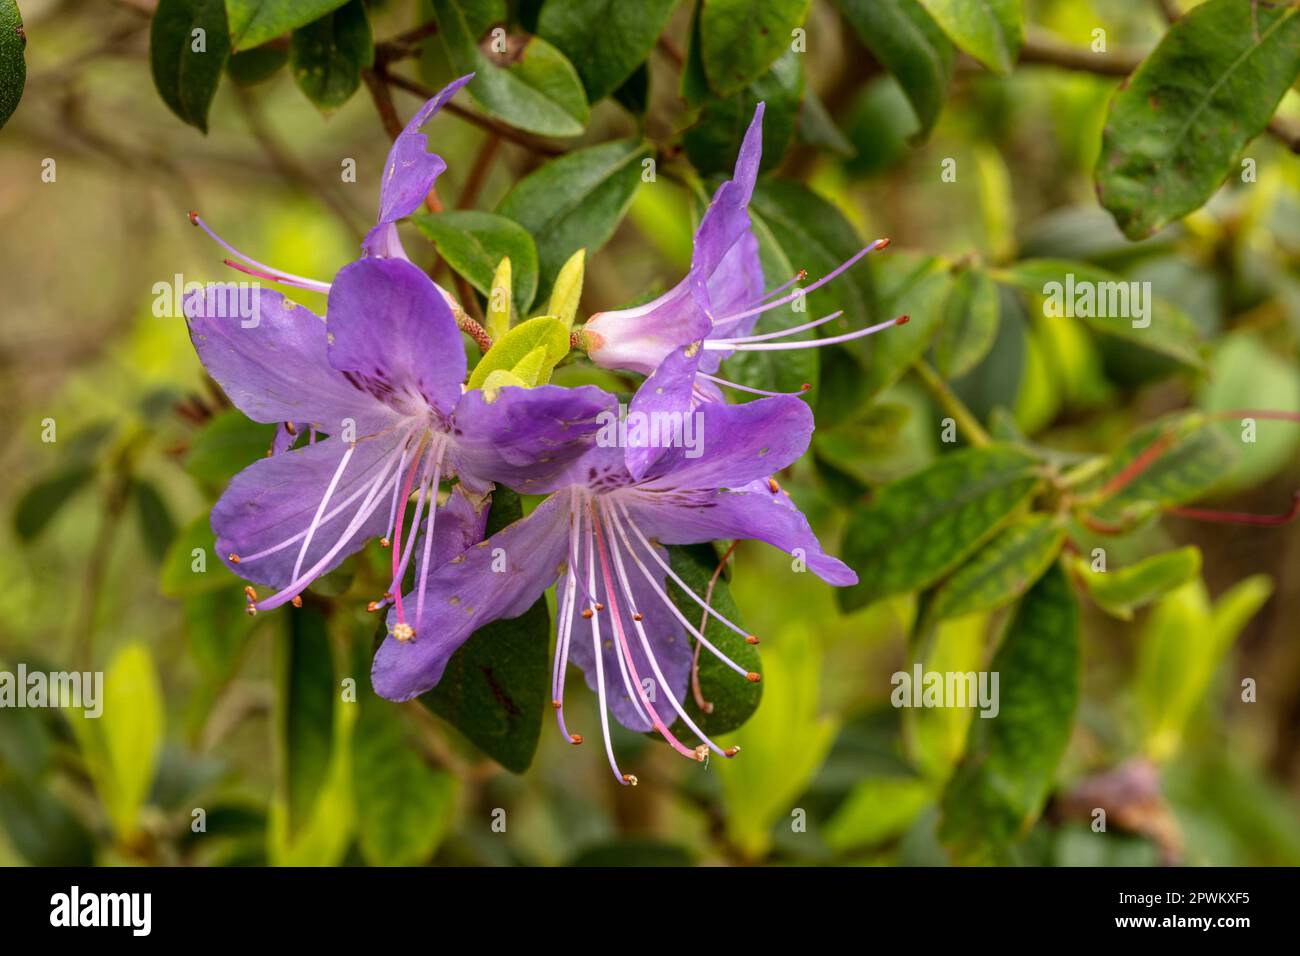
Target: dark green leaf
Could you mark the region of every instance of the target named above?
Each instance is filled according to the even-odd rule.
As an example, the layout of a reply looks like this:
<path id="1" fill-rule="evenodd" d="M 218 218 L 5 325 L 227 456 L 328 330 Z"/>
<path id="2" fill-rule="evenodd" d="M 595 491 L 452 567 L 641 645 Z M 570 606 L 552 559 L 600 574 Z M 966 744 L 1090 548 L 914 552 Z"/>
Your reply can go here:
<path id="1" fill-rule="evenodd" d="M 225 0 L 231 46 L 236 50 L 246 50 L 256 47 L 314 21 L 345 4 L 349 0 Z"/>
<path id="2" fill-rule="evenodd" d="M 842 608 L 857 609 L 880 598 L 929 586 L 948 572 L 992 536 L 1015 510 L 1030 498 L 1040 483 L 1037 463 L 1033 457 L 1012 447 L 995 445 L 960 451 L 943 457 L 923 471 L 887 486 L 869 503 L 853 510 L 845 534 L 842 557 L 859 574 L 860 584 L 837 591 Z"/>
<path id="3" fill-rule="evenodd" d="M 684 145 L 688 158 L 701 174 L 724 173 L 730 177 L 744 136 L 759 102 L 767 103 L 763 123 L 763 146 L 761 170 L 769 170 L 778 166 L 793 136 L 803 93 L 802 57 L 798 54 L 788 51 L 776 61 L 770 70 L 738 93 L 726 99 L 712 99 L 705 103 L 698 122 L 684 136 Z"/>
<path id="4" fill-rule="evenodd" d="M 450 659 L 440 683 L 419 700 L 454 726 L 488 756 L 515 773 L 522 773 L 530 765 L 539 740 L 544 707 L 548 707 L 550 694 L 547 654 L 551 623 L 544 595 L 520 617 L 494 622 L 476 631 Z M 494 493 L 485 539 L 523 515 L 518 496 L 501 486 Z"/>
<path id="5" fill-rule="evenodd" d="M 336 683 L 326 619 L 322 611 L 310 603 L 284 614 L 285 632 L 276 642 L 273 653 L 275 754 L 277 761 L 277 789 L 287 810 L 289 833 L 295 833 L 307 824 L 318 796 L 326 782 L 334 739 L 334 705 L 340 687 Z"/>
<path id="6" fill-rule="evenodd" d="M 647 58 L 666 22 L 676 0 L 641 0 L 633 4 L 621 0 L 547 0 L 539 17 L 537 32 L 567 56 L 577 70 L 584 84 L 589 102 L 594 103 L 618 89 Z"/>
<path id="7" fill-rule="evenodd" d="M 365 678 L 359 678 L 357 691 L 360 714 L 352 732 L 352 772 L 360 850 L 367 863 L 376 866 L 414 866 L 429 862 L 442 838 L 454 808 L 456 781 L 449 773 L 428 767 L 405 729 L 399 706 L 376 696 Z M 367 655 L 362 653 L 357 672 L 365 674 Z"/>
<path id="8" fill-rule="evenodd" d="M 455 271 L 466 278 L 475 289 L 486 296 L 490 296 L 495 270 L 503 258 L 510 257 L 512 274 L 512 302 L 519 315 L 525 315 L 533 302 L 538 282 L 538 253 L 532 237 L 520 224 L 504 216 L 474 210 L 453 210 L 434 215 L 418 214 L 412 217 L 418 228 L 435 243 L 439 253 Z"/>
<path id="9" fill-rule="evenodd" d="M 195 435 L 185 462 L 185 470 L 194 477 L 217 486 L 223 485 L 236 474 L 267 454 L 275 434 L 275 426 L 253 422 L 236 409 L 227 409 L 212 419 Z"/>
<path id="10" fill-rule="evenodd" d="M 926 611 L 929 621 L 1001 608 L 1023 595 L 1039 578 L 1059 553 L 1065 538 L 1065 527 L 1049 515 L 1033 514 L 1009 524 L 938 588 Z"/>
<path id="11" fill-rule="evenodd" d="M 955 45 L 998 74 L 1009 72 L 1016 61 L 1024 35 L 1022 0 L 919 0 Z"/>
<path id="12" fill-rule="evenodd" d="M 485 4 L 472 0 L 431 0 L 440 28 L 438 34 L 452 67 L 458 75 L 473 72 L 477 75 L 467 88 L 473 99 L 486 111 L 517 128 L 542 135 L 569 137 L 582 134 L 590 115 L 587 97 L 576 69 L 560 51 L 540 37 L 505 38 L 506 51 L 487 53 L 493 41 L 479 43 L 483 38 L 476 31 L 486 19 L 487 24 L 502 19 L 504 4 Z"/>
<path id="13" fill-rule="evenodd" d="M 919 124 L 914 139 L 919 142 L 927 138 L 942 108 L 952 73 L 954 52 L 949 40 L 918 0 L 841 0 L 841 9 L 864 43 L 897 80 L 911 105 Z"/>
<path id="14" fill-rule="evenodd" d="M 24 54 L 26 39 L 20 12 L 14 0 L 0 0 L 0 129 L 4 126 L 17 107 L 25 85 L 26 69 Z"/>
<path id="15" fill-rule="evenodd" d="M 205 510 L 189 522 L 172 540 L 162 563 L 159 590 L 167 597 L 184 597 L 213 591 L 231 585 L 235 579 L 221 562 L 215 548 L 215 536 L 211 528 L 209 513 Z"/>
<path id="16" fill-rule="evenodd" d="M 791 48 L 795 40 L 793 31 L 803 23 L 808 11 L 810 0 L 701 0 L 699 17 L 702 63 L 709 84 L 718 96 L 727 96 L 743 88 L 767 71 L 776 59 Z"/>
<path id="17" fill-rule="evenodd" d="M 804 91 L 803 103 L 798 118 L 797 133 L 800 141 L 821 150 L 843 157 L 852 157 L 855 153 L 855 148 L 844 133 L 840 130 L 824 104 L 812 88 L 808 87 Z"/>
<path id="18" fill-rule="evenodd" d="M 1077 603 L 1059 566 L 1051 568 L 1021 602 L 988 669 L 999 676 L 999 711 L 994 718 L 973 718 L 965 756 L 944 792 L 939 836 L 958 863 L 1004 862 L 1007 847 L 1024 835 L 1043 807 L 1068 738 L 1079 691 L 1079 620 Z"/>
<path id="19" fill-rule="evenodd" d="M 945 378 L 959 378 L 979 363 L 989 351 L 997 337 L 999 313 L 999 293 L 996 285 L 986 273 L 977 269 L 967 269 L 958 274 L 950 285 L 941 323 L 935 334 L 934 351 L 936 368 Z"/>
<path id="20" fill-rule="evenodd" d="M 222 0 L 160 0 L 151 27 L 149 56 L 154 84 L 165 103 L 179 118 L 206 134 L 208 113 L 230 51 L 226 12 Z"/>
<path id="21" fill-rule="evenodd" d="M 1140 239 L 1204 203 L 1229 174 L 1240 150 L 1266 127 L 1278 103 L 1300 71 L 1300 9 L 1292 4 L 1255 3 L 1250 0 L 1211 0 L 1192 9 L 1173 24 L 1160 43 L 1112 99 L 1095 172 L 1098 196 L 1129 239 Z"/>
<path id="22" fill-rule="evenodd" d="M 866 373 L 859 385 L 863 397 L 876 396 L 892 385 L 923 357 L 940 325 L 951 279 L 936 258 L 925 256 L 916 256 L 890 251 L 877 269 L 879 312 L 881 317 L 907 315 L 909 320 L 904 325 L 891 327 L 869 337 L 858 349 L 866 355 L 864 362 Z"/>
<path id="23" fill-rule="evenodd" d="M 641 64 L 625 82 L 612 94 L 613 98 L 627 109 L 633 116 L 643 120 L 648 107 L 650 78 L 647 64 Z"/>
<path id="24" fill-rule="evenodd" d="M 627 211 L 642 176 L 642 161 L 653 154 L 649 143 L 629 138 L 571 152 L 549 162 L 518 182 L 500 205 L 497 211 L 523 225 L 533 237 L 538 248 L 540 276 L 537 296 L 547 296 L 557 272 L 575 251 L 585 247 L 591 255 L 607 241 Z"/>
<path id="25" fill-rule="evenodd" d="M 1132 619 L 1134 610 L 1151 602 L 1196 576 L 1201 569 L 1201 552 L 1194 545 L 1153 555 L 1127 567 L 1094 572 L 1090 561 L 1082 557 L 1076 557 L 1073 563 L 1075 575 L 1084 584 L 1095 603 L 1109 613 L 1124 620 Z"/>
<path id="26" fill-rule="evenodd" d="M 1097 334 L 1117 340 L 1126 347 L 1135 346 L 1161 357 L 1176 367 L 1202 370 L 1204 362 L 1198 347 L 1195 326 L 1186 313 L 1168 301 L 1138 291 L 1144 287 L 1090 264 L 1059 260 L 1033 259 L 1018 262 L 1009 267 L 991 272 L 993 278 L 1042 297 L 1045 317 L 1058 321 L 1080 321 Z M 1145 296 L 1146 315 L 1138 315 L 1138 294 Z"/>
<path id="27" fill-rule="evenodd" d="M 60 799 L 40 788 L 39 782 L 25 779 L 15 775 L 0 781 L 0 821 L 11 844 L 31 866 L 67 866 L 86 867 L 94 864 L 94 844 L 92 836 Z"/>
<path id="28" fill-rule="evenodd" d="M 373 64 L 374 50 L 371 28 L 363 0 L 352 0 L 335 11 L 294 31 L 290 48 L 290 62 L 294 79 L 299 87 L 317 107 L 323 110 L 332 110 L 347 101 L 360 85 L 362 69 Z"/>
<path id="29" fill-rule="evenodd" d="M 241 587 L 223 573 L 225 587 L 219 590 L 187 595 L 183 601 L 186 636 L 192 657 L 205 678 L 213 687 L 220 687 L 233 675 L 254 630 L 263 619 L 246 614 L 246 600 Z"/>
<path id="30" fill-rule="evenodd" d="M 713 706 L 707 715 L 700 710 L 693 693 L 687 693 L 684 705 L 687 712 L 704 733 L 712 737 L 732 731 L 745 723 L 757 708 L 762 696 L 762 684 L 748 682 L 706 649 L 701 649 L 698 657 L 700 696 Z M 668 547 L 670 567 L 699 597 L 704 598 L 718 565 L 718 553 L 711 544 Z M 711 616 L 701 633 L 723 653 L 747 670 L 762 674 L 758 648 Z M 738 626 L 744 626 L 725 577 L 720 574 L 713 586 L 710 606 Z M 669 579 L 668 592 L 686 619 L 698 628 L 705 611 Z M 672 729 L 675 735 L 690 737 L 692 732 L 679 719 Z"/>
<path id="31" fill-rule="evenodd" d="M 283 47 L 269 44 L 242 52 L 232 54 L 227 62 L 226 69 L 229 76 L 240 86 L 251 86 L 267 80 L 285 66 L 289 57 L 289 50 Z"/>
<path id="32" fill-rule="evenodd" d="M 153 559 L 160 563 L 165 559 L 170 545 L 176 534 L 177 528 L 165 501 L 155 486 L 150 482 L 137 479 L 131 483 L 131 495 L 135 505 L 141 534 Z"/>
<path id="33" fill-rule="evenodd" d="M 40 480 L 25 491 L 16 504 L 14 514 L 14 528 L 21 541 L 28 542 L 36 538 L 76 493 L 94 479 L 95 469 L 88 465 L 77 465 Z"/>

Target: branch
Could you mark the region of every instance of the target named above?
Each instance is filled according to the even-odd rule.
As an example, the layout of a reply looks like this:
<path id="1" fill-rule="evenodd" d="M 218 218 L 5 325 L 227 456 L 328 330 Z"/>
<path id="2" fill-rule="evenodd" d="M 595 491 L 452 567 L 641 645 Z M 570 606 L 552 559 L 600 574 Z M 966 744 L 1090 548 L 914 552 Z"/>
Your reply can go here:
<path id="1" fill-rule="evenodd" d="M 1020 50 L 1019 60 L 1020 64 L 1036 64 L 1057 66 L 1062 68 L 1108 76 L 1126 77 L 1142 62 L 1143 55 L 1131 51 L 1093 52 L 1090 48 L 1073 46 L 1045 36 L 1027 37 Z"/>

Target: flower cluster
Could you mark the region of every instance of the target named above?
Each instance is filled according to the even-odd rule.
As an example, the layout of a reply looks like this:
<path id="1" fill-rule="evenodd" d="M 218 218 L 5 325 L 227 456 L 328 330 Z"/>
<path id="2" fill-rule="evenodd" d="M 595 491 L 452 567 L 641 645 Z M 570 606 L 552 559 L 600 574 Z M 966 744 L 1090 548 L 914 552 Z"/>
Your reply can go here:
<path id="1" fill-rule="evenodd" d="M 294 602 L 309 585 L 374 539 L 391 551 L 391 583 L 370 609 L 387 611 L 388 635 L 373 659 L 372 681 L 379 695 L 405 701 L 436 686 L 450 657 L 475 630 L 494 620 L 521 615 L 554 583 L 558 602 L 552 695 L 560 730 L 572 742 L 563 707 L 568 664 L 578 665 L 598 697 L 606 750 L 616 779 L 630 785 L 610 746 L 608 713 L 632 730 L 656 732 L 685 757 L 734 756 L 704 735 L 683 706 L 697 644 L 747 680 L 759 680 L 716 648 L 667 595 L 670 581 L 720 623 L 757 642 L 692 591 L 673 569 L 664 546 L 752 538 L 802 556 L 811 570 L 833 586 L 856 583 L 855 572 L 822 550 L 803 515 L 772 477 L 805 453 L 815 424 L 808 404 L 798 395 L 767 393 L 740 405 L 726 402 L 721 387 L 756 391 L 723 378 L 721 364 L 736 351 L 816 347 L 870 334 L 899 320 L 829 338 L 787 339 L 839 316 L 839 312 L 781 332 L 754 333 L 759 317 L 832 280 L 886 240 L 873 242 L 831 273 L 800 289 L 803 272 L 779 288 L 766 290 L 748 210 L 760 159 L 763 106 L 758 105 L 731 178 L 718 188 L 697 229 L 690 271 L 672 291 L 641 307 L 595 314 L 573 338 L 595 364 L 647 376 L 629 404 L 633 413 L 695 416 L 703 442 L 689 449 L 670 443 L 597 441 L 600 425 L 618 410 L 618 399 L 599 388 L 518 384 L 513 375 L 470 388 L 461 329 L 465 315 L 453 296 L 408 260 L 394 225 L 423 202 L 447 164 L 428 150 L 422 125 L 470 79 L 464 76 L 424 105 L 396 140 L 385 166 L 377 221 L 364 240 L 361 256 L 326 283 L 278 271 L 244 255 L 220 239 L 196 213 L 190 218 L 232 254 L 227 264 L 270 281 L 329 294 L 324 319 L 271 290 L 258 290 L 261 321 L 253 328 L 231 319 L 196 292 L 184 310 L 199 359 L 235 405 L 253 420 L 281 426 L 272 453 L 234 477 L 210 517 L 223 560 L 246 581 L 250 614 Z M 527 516 L 484 539 L 488 498 L 496 485 L 545 498 Z M 682 740 L 670 729 L 679 719 L 700 742 Z"/>

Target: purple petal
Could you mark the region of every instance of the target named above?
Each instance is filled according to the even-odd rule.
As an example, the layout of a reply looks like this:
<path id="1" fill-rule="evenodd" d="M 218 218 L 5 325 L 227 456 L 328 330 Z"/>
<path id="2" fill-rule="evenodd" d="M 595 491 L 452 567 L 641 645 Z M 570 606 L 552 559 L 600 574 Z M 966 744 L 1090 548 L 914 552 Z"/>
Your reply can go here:
<path id="1" fill-rule="evenodd" d="M 678 286 L 653 301 L 634 308 L 597 313 L 584 326 L 589 356 L 596 365 L 606 368 L 625 369 L 649 375 L 677 348 L 707 336 L 711 330 L 709 320 L 696 304 L 691 293 L 692 276 L 688 275 Z"/>
<path id="2" fill-rule="evenodd" d="M 491 498 L 480 499 L 477 504 L 457 485 L 452 491 L 445 502 L 439 506 L 435 522 L 434 540 L 431 557 L 433 568 L 440 567 L 483 539 Z M 416 550 L 417 558 L 416 570 L 418 581 L 419 559 L 422 554 L 422 546 Z"/>
<path id="3" fill-rule="evenodd" d="M 657 596 L 620 541 L 616 545 L 623 553 L 622 564 L 633 595 L 635 610 L 643 616 L 641 624 L 667 686 L 662 688 L 646 656 L 618 575 L 618 568 L 611 553 L 608 558 L 613 593 L 606 587 L 597 555 L 595 599 L 606 606 L 599 619 L 603 674 L 609 705 L 619 723 L 633 731 L 644 732 L 652 729 L 638 698 L 635 704 L 624 681 L 620 661 L 626 660 L 614 629 L 612 609 L 617 607 L 628 645 L 631 649 L 636 676 L 642 682 L 650 680 L 648 695 L 658 716 L 670 727 L 678 717 L 669 700 L 669 693 L 681 704 L 684 700 L 693 659 L 693 650 L 679 621 Z M 589 687 L 595 692 L 597 687 L 591 622 L 575 614 L 570 645 L 570 662 L 581 668 Z M 667 576 L 647 555 L 641 554 L 641 560 L 655 576 L 662 591 Z M 616 534 L 605 538 L 607 549 L 618 539 Z M 637 682 L 629 669 L 628 676 L 635 694 Z M 667 561 L 667 552 L 661 548 L 658 554 Z"/>
<path id="4" fill-rule="evenodd" d="M 217 537 L 218 554 L 236 574 L 248 580 L 280 589 L 291 582 L 303 538 L 290 541 L 308 529 L 349 445 L 336 437 L 259 460 L 235 476 L 212 510 L 211 525 Z M 322 558 L 344 535 L 367 496 L 365 490 L 398 451 L 399 437 L 391 432 L 358 441 L 326 507 L 300 568 L 304 572 Z M 380 503 L 352 533 L 320 574 L 328 573 L 372 537 L 384 534 L 392 491 L 374 496 Z M 269 555 L 258 557 L 259 552 L 289 542 Z M 230 559 L 231 553 L 240 557 L 237 563 Z"/>
<path id="5" fill-rule="evenodd" d="M 685 346 L 672 352 L 638 389 L 629 406 L 629 419 L 634 415 L 643 416 L 646 421 L 657 415 L 683 415 L 691 413 L 696 376 L 704 350 Z M 640 444 L 626 448 L 626 464 L 633 478 L 640 480 L 665 453 L 663 448 Z"/>
<path id="6" fill-rule="evenodd" d="M 447 165 L 439 155 L 428 152 L 428 139 L 420 130 L 428 121 L 456 92 L 473 78 L 473 73 L 455 80 L 423 105 L 395 140 L 389 152 L 383 175 L 377 224 L 366 237 L 362 247 L 368 256 L 406 258 L 392 223 L 413 213 L 425 199 Z"/>
<path id="7" fill-rule="evenodd" d="M 561 494 L 546 499 L 531 515 L 507 527 L 430 574 L 426 586 L 424 614 L 413 622 L 416 638 L 403 644 L 389 635 L 375 654 L 371 680 L 377 693 L 390 700 L 407 700 L 437 685 L 451 656 L 475 630 L 497 619 L 515 617 L 525 612 L 557 577 L 568 547 L 569 496 Z M 403 598 L 404 607 L 414 614 L 415 594 Z M 389 612 L 389 627 L 395 623 L 395 612 Z M 504 570 L 494 571 L 494 563 Z"/>
<path id="8" fill-rule="evenodd" d="M 772 492 L 765 481 L 756 481 L 737 491 L 719 490 L 666 496 L 659 502 L 645 496 L 628 505 L 633 521 L 646 536 L 667 544 L 689 544 L 724 539 L 754 539 L 763 541 L 789 553 L 799 552 L 809 569 L 831 585 L 846 586 L 857 583 L 857 574 L 838 559 L 825 553 L 804 516 L 782 490 Z"/>
<path id="9" fill-rule="evenodd" d="M 597 415 L 616 406 L 614 397 L 592 385 L 571 389 L 550 385 L 533 388 L 502 387 L 491 402 L 480 388 L 465 392 L 456 409 L 452 428 L 455 439 L 450 451 L 457 475 L 470 489 L 484 493 L 492 482 L 500 482 L 523 493 L 547 493 L 559 487 L 565 471 L 571 463 L 593 446 L 598 425 Z"/>
<path id="10" fill-rule="evenodd" d="M 325 323 L 316 315 L 274 291 L 258 289 L 253 300 L 255 320 L 226 315 L 220 298 L 196 291 L 185 299 L 185 312 L 191 339 L 202 364 L 239 410 L 255 421 L 266 423 L 295 422 L 309 423 L 328 433 L 335 433 L 346 418 L 358 422 L 358 433 L 370 432 L 392 418 L 389 410 L 349 382 L 328 360 Z"/>
<path id="11" fill-rule="evenodd" d="M 407 415 L 420 414 L 425 406 L 432 406 L 448 418 L 459 399 L 467 365 L 460 334 L 449 306 L 432 281 L 419 268 L 402 259 L 364 259 L 346 266 L 336 277 L 329 294 L 326 324 L 329 340 L 329 362 L 380 401 Z"/>
<path id="12" fill-rule="evenodd" d="M 797 397 L 780 396 L 734 405 L 710 403 L 698 406 L 693 412 L 692 430 L 697 445 L 671 448 L 652 466 L 643 482 L 647 487 L 661 489 L 702 489 L 737 488 L 777 472 L 795 462 L 807 449 L 813 430 L 813 415 L 807 404 Z"/>

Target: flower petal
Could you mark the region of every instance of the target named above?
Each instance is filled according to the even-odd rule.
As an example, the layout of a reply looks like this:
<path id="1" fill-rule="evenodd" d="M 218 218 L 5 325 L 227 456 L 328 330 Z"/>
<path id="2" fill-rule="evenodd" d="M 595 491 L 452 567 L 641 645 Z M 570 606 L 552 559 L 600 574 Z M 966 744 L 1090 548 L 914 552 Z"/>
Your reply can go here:
<path id="1" fill-rule="evenodd" d="M 350 444 L 332 438 L 259 460 L 235 476 L 212 510 L 211 520 L 220 557 L 239 577 L 280 589 L 291 582 L 304 535 Z M 310 568 L 339 541 L 368 495 L 366 490 L 398 452 L 400 436 L 392 431 L 360 440 L 339 479 L 301 565 L 302 572 Z M 319 574 L 328 573 L 369 539 L 383 534 L 389 513 L 393 468 L 376 499 L 379 503 Z M 284 542 L 284 547 L 259 558 L 259 553 Z"/>
<path id="2" fill-rule="evenodd" d="M 642 421 L 653 421 L 655 416 L 688 415 L 692 408 L 692 397 L 701 358 L 705 353 L 703 349 L 684 346 L 669 354 L 649 378 L 638 388 L 629 405 L 629 421 L 635 420 L 632 416 L 640 416 Z M 647 442 L 633 443 L 634 433 L 629 428 L 629 446 L 626 450 L 627 468 L 633 477 L 640 480 L 665 453 L 665 448 L 652 446 Z"/>
<path id="3" fill-rule="evenodd" d="M 358 433 L 365 433 L 391 418 L 391 413 L 369 394 L 357 388 L 328 362 L 325 323 L 316 315 L 274 291 L 255 289 L 254 311 L 257 322 L 232 315 L 219 296 L 211 295 L 211 288 L 186 296 L 184 309 L 191 340 L 204 367 L 236 406 L 255 422 L 274 423 L 289 421 L 312 424 L 326 433 L 336 433 L 345 419 L 358 421 Z"/>
<path id="4" fill-rule="evenodd" d="M 396 259 L 363 259 L 341 269 L 331 288 L 327 307 L 328 357 L 333 366 L 380 401 L 409 416 L 423 413 L 422 402 L 449 417 L 460 396 L 467 365 L 460 334 L 449 306 L 427 275 L 408 261 Z"/>
<path id="5" fill-rule="evenodd" d="M 454 414 L 452 430 L 455 439 L 449 451 L 457 474 L 470 489 L 484 493 L 492 482 L 500 482 L 523 493 L 547 493 L 557 488 L 567 467 L 594 445 L 600 412 L 614 408 L 617 399 L 595 386 L 571 388 L 548 385 L 532 388 L 503 386 L 490 401 L 480 388 L 464 393 Z"/>
<path id="6" fill-rule="evenodd" d="M 753 539 L 763 541 L 789 553 L 797 551 L 810 570 L 832 585 L 845 586 L 857 583 L 857 574 L 839 559 L 825 553 L 804 516 L 782 490 L 772 492 L 765 481 L 756 481 L 739 490 L 702 491 L 665 497 L 657 502 L 647 495 L 627 500 L 633 522 L 645 536 L 667 544 L 689 544 L 724 539 Z"/>
<path id="7" fill-rule="evenodd" d="M 388 636 L 377 651 L 372 668 L 372 683 L 377 693 L 390 700 L 408 700 L 433 687 L 440 680 L 448 660 L 475 630 L 497 619 L 515 617 L 525 612 L 556 578 L 565 559 L 568 539 L 569 495 L 555 495 L 543 502 L 534 512 L 463 553 L 463 560 L 455 559 L 430 573 L 427 581 L 423 616 L 412 622 L 417 636 L 407 643 Z M 403 598 L 405 608 L 415 608 L 415 595 Z M 389 628 L 395 623 L 395 612 L 389 612 Z M 505 569 L 496 572 L 494 563 Z"/>
<path id="8" fill-rule="evenodd" d="M 388 154 L 381 185 L 378 221 L 362 244 L 367 256 L 406 258 L 393 224 L 414 212 L 425 199 L 447 165 L 440 155 L 428 152 L 427 136 L 419 131 L 437 111 L 474 77 L 472 73 L 456 79 L 422 106 L 395 140 Z"/>

